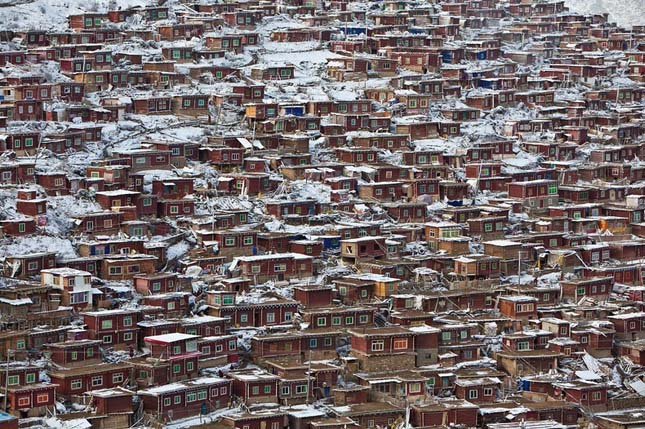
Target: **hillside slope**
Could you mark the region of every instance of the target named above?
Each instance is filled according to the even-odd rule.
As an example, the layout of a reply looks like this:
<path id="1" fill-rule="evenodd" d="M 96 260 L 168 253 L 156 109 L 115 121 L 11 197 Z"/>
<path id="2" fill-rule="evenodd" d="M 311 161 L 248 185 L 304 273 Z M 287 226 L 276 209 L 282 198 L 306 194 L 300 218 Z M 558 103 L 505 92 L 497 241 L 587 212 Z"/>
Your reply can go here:
<path id="1" fill-rule="evenodd" d="M 645 0 L 565 0 L 566 5 L 573 11 L 580 13 L 609 13 L 610 20 L 624 26 L 630 27 L 634 25 L 645 24 Z"/>
<path id="2" fill-rule="evenodd" d="M 63 29 L 66 24 L 68 15 L 89 11 L 104 11 L 110 8 L 128 7 L 140 5 L 148 5 L 152 3 L 148 0 L 32 0 L 0 0 L 0 21 L 3 27 L 10 30 L 27 29 Z"/>

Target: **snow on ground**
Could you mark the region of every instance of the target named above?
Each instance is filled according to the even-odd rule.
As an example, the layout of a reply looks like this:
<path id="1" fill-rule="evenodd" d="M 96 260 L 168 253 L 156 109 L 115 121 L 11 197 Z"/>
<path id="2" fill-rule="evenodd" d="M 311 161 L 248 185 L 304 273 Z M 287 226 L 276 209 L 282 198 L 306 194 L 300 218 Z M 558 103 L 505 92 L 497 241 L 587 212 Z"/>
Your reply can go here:
<path id="1" fill-rule="evenodd" d="M 179 259 L 191 249 L 192 245 L 185 240 L 177 243 L 173 245 L 168 247 L 167 252 L 167 256 L 168 260 Z"/>
<path id="2" fill-rule="evenodd" d="M 74 248 L 69 240 L 56 237 L 40 235 L 31 235 L 29 236 L 15 237 L 7 244 L 0 244 L 0 254 L 9 255 L 21 255 L 33 253 L 48 252 L 55 252 L 58 257 L 69 258 L 73 258 L 78 256 Z"/>
<path id="3" fill-rule="evenodd" d="M 291 182 L 292 192 L 290 196 L 294 199 L 313 199 L 323 203 L 329 203 L 330 201 L 331 186 L 323 184 L 319 182 L 313 182 L 301 180 Z"/>
<path id="4" fill-rule="evenodd" d="M 7 29 L 13 30 L 22 29 L 57 30 L 66 29 L 67 15 L 81 13 L 87 11 L 105 11 L 112 5 L 123 8 L 154 4 L 154 0 L 37 0 L 30 2 L 26 0 L 15 0 L 11 1 L 3 0 L 0 4 L 14 4 L 7 7 L 0 7 L 0 18 Z"/>
<path id="5" fill-rule="evenodd" d="M 645 0 L 565 0 L 565 5 L 575 12 L 584 14 L 599 13 L 609 13 L 609 19 L 620 25 L 630 27 L 634 25 L 641 25 L 643 22 L 643 11 L 645 11 Z"/>

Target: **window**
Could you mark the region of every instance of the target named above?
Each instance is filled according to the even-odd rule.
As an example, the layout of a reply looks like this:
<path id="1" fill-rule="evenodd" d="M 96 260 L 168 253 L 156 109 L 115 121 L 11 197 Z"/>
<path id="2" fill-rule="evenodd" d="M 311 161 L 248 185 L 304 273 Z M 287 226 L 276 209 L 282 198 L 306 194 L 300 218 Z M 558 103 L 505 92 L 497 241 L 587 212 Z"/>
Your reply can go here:
<path id="1" fill-rule="evenodd" d="M 18 399 L 18 406 L 21 407 L 26 407 L 30 406 L 30 398 L 28 397 L 23 397 Z"/>
<path id="2" fill-rule="evenodd" d="M 102 320 L 101 325 L 101 329 L 112 329 L 113 326 L 112 321 L 113 320 Z"/>
<path id="3" fill-rule="evenodd" d="M 169 397 L 165 398 L 164 399 L 164 406 L 170 406 L 171 404 L 171 398 Z"/>
<path id="4" fill-rule="evenodd" d="M 271 385 L 265 385 L 263 390 L 264 394 L 271 394 Z"/>
<path id="5" fill-rule="evenodd" d="M 187 362 L 186 365 L 186 371 L 188 372 L 193 371 L 194 367 L 194 363 L 192 362 Z"/>
<path id="6" fill-rule="evenodd" d="M 317 320 L 317 326 L 321 327 L 322 326 L 326 326 L 327 322 L 327 321 L 326 317 L 318 317 Z"/>
<path id="7" fill-rule="evenodd" d="M 281 387 L 281 395 L 285 396 L 290 394 L 290 386 L 286 385 Z"/>
<path id="8" fill-rule="evenodd" d="M 395 339 L 393 343 L 393 348 L 396 350 L 400 350 L 407 349 L 408 345 L 408 340 L 407 338 L 404 338 L 400 339 Z"/>
<path id="9" fill-rule="evenodd" d="M 592 400 L 596 401 L 600 401 L 602 398 L 602 392 L 596 391 L 597 392 L 592 392 L 591 397 Z"/>
<path id="10" fill-rule="evenodd" d="M 408 387 L 409 393 L 420 393 L 421 391 L 421 384 L 419 383 L 410 383 Z"/>
<path id="11" fill-rule="evenodd" d="M 197 399 L 200 400 L 205 400 L 207 397 L 207 392 L 206 390 L 202 390 L 197 393 Z"/>
<path id="12" fill-rule="evenodd" d="M 493 392 L 493 389 L 491 388 L 484 388 L 483 392 L 484 396 L 492 396 Z"/>
<path id="13" fill-rule="evenodd" d="M 182 402 L 181 397 L 181 395 L 175 395 L 173 400 L 174 404 L 180 404 Z"/>
<path id="14" fill-rule="evenodd" d="M 478 397 L 478 391 L 475 389 L 470 389 L 468 393 L 468 399 L 477 399 Z"/>
<path id="15" fill-rule="evenodd" d="M 384 349 L 384 340 L 373 340 L 371 344 L 371 350 L 374 351 L 383 351 Z"/>
<path id="16" fill-rule="evenodd" d="M 123 373 L 117 373 L 112 375 L 112 382 L 115 384 L 122 383 L 124 379 Z"/>
<path id="17" fill-rule="evenodd" d="M 103 383 L 103 376 L 93 376 L 91 380 L 91 385 L 94 386 L 101 386 Z"/>
<path id="18" fill-rule="evenodd" d="M 9 376 L 8 379 L 8 385 L 12 386 L 14 385 L 18 385 L 19 383 L 20 377 L 17 375 L 13 375 L 15 376 Z"/>
<path id="19" fill-rule="evenodd" d="M 266 319 L 267 323 L 275 323 L 275 313 L 271 312 L 273 313 L 267 313 L 266 315 Z"/>
<path id="20" fill-rule="evenodd" d="M 105 344 L 111 344 L 112 342 L 112 336 L 110 335 L 105 335 L 107 336 L 103 336 L 102 341 Z"/>
<path id="21" fill-rule="evenodd" d="M 179 364 L 174 364 L 173 367 L 173 373 L 176 374 L 180 373 L 181 371 L 181 365 Z"/>
<path id="22" fill-rule="evenodd" d="M 317 348 L 317 339 L 313 338 L 315 339 L 310 339 L 310 348 Z"/>
<path id="23" fill-rule="evenodd" d="M 341 317 L 332 317 L 332 325 L 336 326 L 341 325 Z M 320 317 L 319 319 L 321 319 Z"/>
<path id="24" fill-rule="evenodd" d="M 28 384 L 35 383 L 36 379 L 36 374 L 34 373 L 30 373 L 26 374 L 26 383 Z"/>
<path id="25" fill-rule="evenodd" d="M 354 320 L 353 316 L 347 316 L 345 319 L 345 324 L 348 325 L 352 325 L 354 324 Z"/>
<path id="26" fill-rule="evenodd" d="M 72 351 L 70 355 L 70 359 L 73 361 L 77 360 L 78 358 L 78 352 L 76 351 Z"/>
<path id="27" fill-rule="evenodd" d="M 297 385 L 296 388 L 296 394 L 306 394 L 308 390 L 307 387 L 307 385 Z"/>
<path id="28" fill-rule="evenodd" d="M 70 386 L 71 390 L 78 390 L 82 388 L 82 380 L 80 379 L 76 379 L 71 381 Z"/>
<path id="29" fill-rule="evenodd" d="M 196 392 L 186 393 L 186 401 L 187 403 L 191 402 L 195 402 L 197 399 L 197 394 Z"/>
<path id="30" fill-rule="evenodd" d="M 359 323 L 361 324 L 365 324 L 369 322 L 369 316 L 367 315 L 360 315 L 359 318 Z"/>

